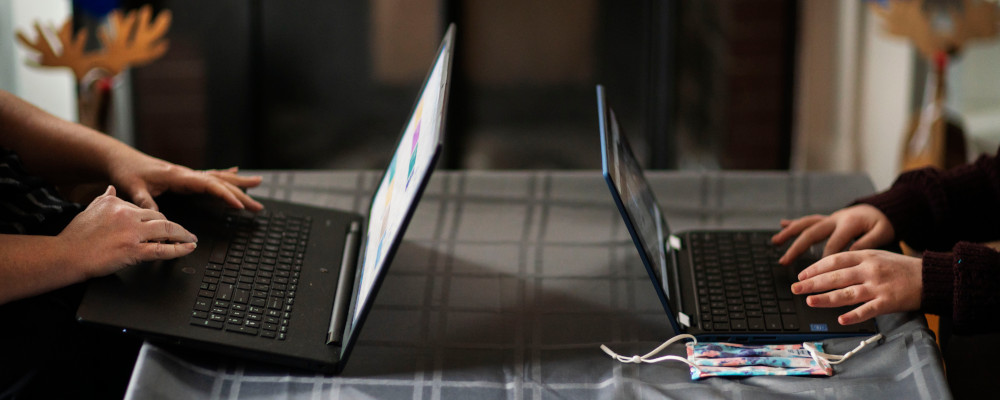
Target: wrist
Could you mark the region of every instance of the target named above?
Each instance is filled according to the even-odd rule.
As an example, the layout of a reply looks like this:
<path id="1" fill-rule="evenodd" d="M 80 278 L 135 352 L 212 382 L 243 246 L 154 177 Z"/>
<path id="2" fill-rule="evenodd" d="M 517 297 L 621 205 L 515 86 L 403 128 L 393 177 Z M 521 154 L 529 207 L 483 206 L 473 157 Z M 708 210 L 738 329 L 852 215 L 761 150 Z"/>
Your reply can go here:
<path id="1" fill-rule="evenodd" d="M 955 273 L 953 263 L 955 262 L 953 253 L 925 251 L 922 258 L 922 282 L 921 309 L 927 312 L 939 315 L 951 315 L 954 292 Z"/>
<path id="2" fill-rule="evenodd" d="M 52 265 L 59 270 L 56 275 L 64 278 L 63 285 L 68 285 L 85 281 L 96 276 L 93 272 L 96 269 L 90 264 L 95 258 L 87 256 L 78 244 L 79 241 L 64 234 L 64 232 L 51 238 L 51 245 L 47 247 L 53 252 L 49 255 Z"/>

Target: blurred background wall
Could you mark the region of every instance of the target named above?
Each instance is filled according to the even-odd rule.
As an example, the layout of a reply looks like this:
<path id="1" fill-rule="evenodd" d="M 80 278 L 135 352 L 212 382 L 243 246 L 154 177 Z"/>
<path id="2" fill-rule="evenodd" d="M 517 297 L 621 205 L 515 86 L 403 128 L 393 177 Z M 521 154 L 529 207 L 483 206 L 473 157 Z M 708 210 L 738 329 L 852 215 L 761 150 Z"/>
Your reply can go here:
<path id="1" fill-rule="evenodd" d="M 156 156 L 200 168 L 383 168 L 448 22 L 458 24 L 455 78 L 448 120 L 445 168 L 506 169 L 599 169 L 594 85 L 600 82 L 647 167 L 697 170 L 740 169 L 863 171 L 882 189 L 896 176 L 902 135 L 910 116 L 923 102 L 926 68 L 906 41 L 885 35 L 881 22 L 862 1 L 703 0 L 464 0 L 212 0 L 123 0 L 120 5 L 131 9 L 147 3 L 173 12 L 169 52 L 157 62 L 131 71 L 116 83 L 117 136 Z M 34 69 L 25 64 L 26 53 L 14 40 L 14 29 L 30 31 L 33 20 L 56 25 L 75 11 L 78 25 L 93 24 L 68 0 L 0 0 L 0 88 L 16 93 L 64 118 L 75 119 L 75 89 L 68 71 Z M 950 69 L 949 106 L 963 115 L 971 152 L 994 152 L 1000 140 L 1000 81 L 994 67 L 1000 60 L 996 41 L 972 44 Z"/>

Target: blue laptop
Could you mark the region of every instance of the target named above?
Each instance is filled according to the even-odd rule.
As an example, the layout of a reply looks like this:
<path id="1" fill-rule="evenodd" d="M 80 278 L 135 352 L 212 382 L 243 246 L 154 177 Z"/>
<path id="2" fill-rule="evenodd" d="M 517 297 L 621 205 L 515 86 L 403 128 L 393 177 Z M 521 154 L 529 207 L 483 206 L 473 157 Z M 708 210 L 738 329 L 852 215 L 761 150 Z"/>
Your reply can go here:
<path id="1" fill-rule="evenodd" d="M 769 239 L 778 231 L 742 230 L 704 230 L 673 233 L 669 228 L 653 193 L 605 97 L 604 88 L 598 84 L 597 90 L 603 173 L 612 195 L 652 282 L 656 293 L 676 334 L 687 333 L 709 342 L 788 343 L 851 336 L 870 336 L 878 331 L 873 320 L 845 327 L 837 322 L 837 317 L 851 308 L 814 308 L 807 305 L 804 296 L 791 294 L 790 285 L 797 280 L 797 273 L 818 259 L 814 254 L 806 254 L 791 266 L 780 265 L 777 261 L 786 248 L 772 245 Z"/>

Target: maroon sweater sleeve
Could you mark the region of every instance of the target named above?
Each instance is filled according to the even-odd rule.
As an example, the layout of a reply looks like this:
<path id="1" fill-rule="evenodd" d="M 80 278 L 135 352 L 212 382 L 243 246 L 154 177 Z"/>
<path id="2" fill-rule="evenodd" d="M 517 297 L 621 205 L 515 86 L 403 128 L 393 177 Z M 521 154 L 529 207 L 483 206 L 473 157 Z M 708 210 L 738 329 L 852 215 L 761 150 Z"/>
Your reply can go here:
<path id="1" fill-rule="evenodd" d="M 1000 332 L 1000 253 L 986 246 L 964 242 L 958 242 L 950 253 L 928 251 L 924 253 L 923 264 L 923 289 L 921 307 L 926 312 L 951 317 L 955 331 L 961 333 Z"/>
<path id="2" fill-rule="evenodd" d="M 924 252 L 922 273 L 923 289 L 921 307 L 924 311 L 952 318 L 956 332 L 972 333 L 1000 331 L 1000 254 L 987 246 L 970 243 L 996 240 L 1000 235 L 1000 150 L 997 156 L 982 156 L 973 163 L 945 171 L 928 168 L 902 174 L 888 191 L 855 201 L 875 206 L 888 217 L 898 238 L 914 248 L 929 250 Z"/>

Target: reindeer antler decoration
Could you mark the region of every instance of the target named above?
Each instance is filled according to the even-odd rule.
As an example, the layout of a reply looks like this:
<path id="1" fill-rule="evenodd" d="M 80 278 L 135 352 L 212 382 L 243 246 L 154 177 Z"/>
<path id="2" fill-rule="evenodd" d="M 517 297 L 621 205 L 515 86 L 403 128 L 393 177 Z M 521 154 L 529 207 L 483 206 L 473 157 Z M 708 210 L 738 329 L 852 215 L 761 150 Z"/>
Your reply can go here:
<path id="1" fill-rule="evenodd" d="M 102 50 L 85 53 L 84 48 L 88 33 L 82 30 L 73 36 L 71 20 L 66 21 L 55 36 L 59 41 L 60 47 L 53 47 L 46 32 L 37 22 L 34 27 L 38 35 L 36 41 L 31 41 L 21 31 L 16 32 L 18 39 L 25 46 L 38 52 L 35 62 L 40 66 L 55 67 L 67 67 L 72 70 L 78 82 L 82 82 L 87 73 L 96 68 L 103 69 L 109 76 L 114 76 L 130 66 L 142 65 L 152 61 L 164 54 L 168 47 L 168 41 L 162 38 L 170 25 L 171 17 L 169 10 L 163 10 L 153 20 L 151 7 L 147 5 L 136 11 L 131 11 L 123 17 L 121 11 L 117 10 L 111 13 L 108 24 L 99 34 L 99 39 L 103 46 Z"/>
<path id="2" fill-rule="evenodd" d="M 924 1 L 903 0 L 887 1 L 887 8 L 872 1 L 871 9 L 885 20 L 887 32 L 894 35 L 906 37 L 912 40 L 917 48 L 926 59 L 934 60 L 940 52 L 954 54 L 961 50 L 968 40 L 992 37 L 996 35 L 1000 21 L 996 2 L 980 0 L 952 0 L 952 7 L 947 7 L 947 2 L 943 3 L 947 11 L 950 24 L 946 24 L 946 29 L 935 28 L 934 18 Z"/>

